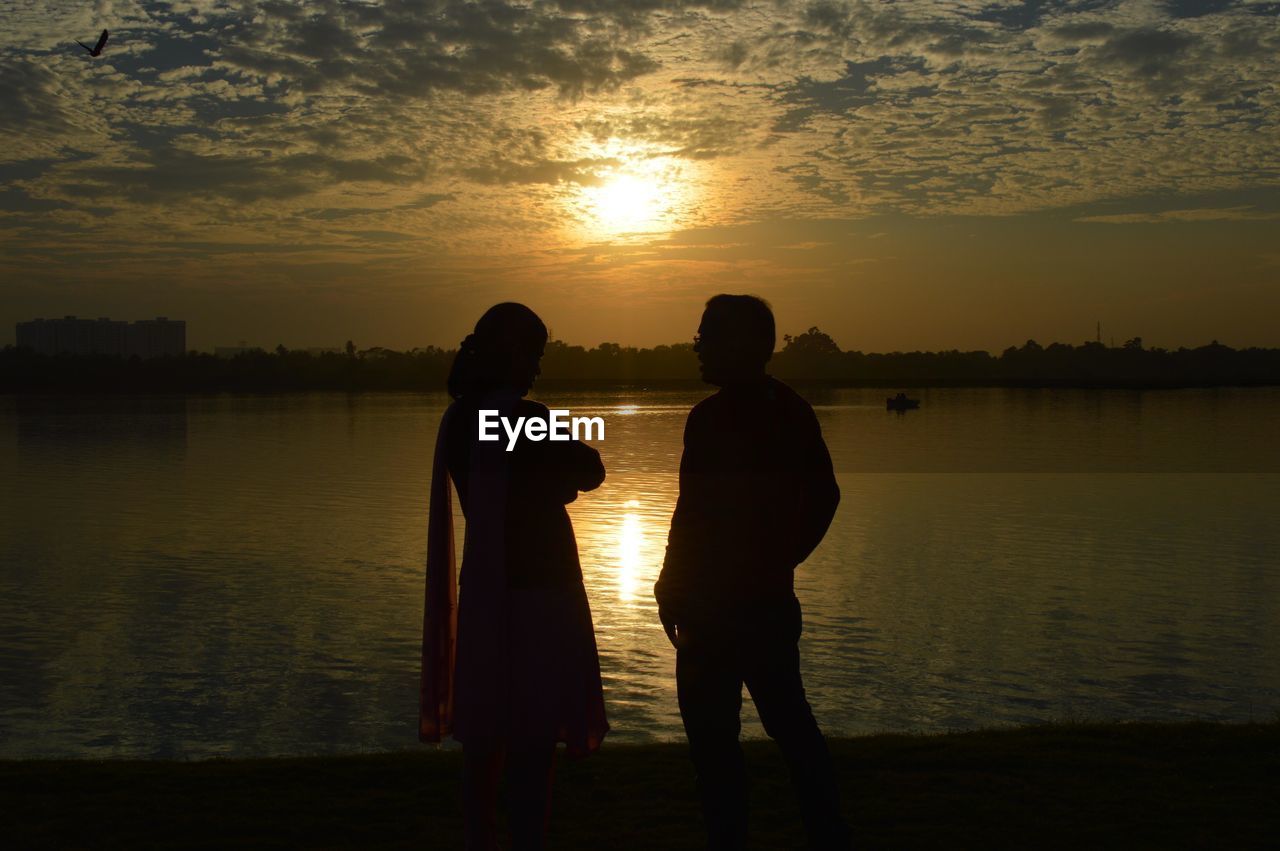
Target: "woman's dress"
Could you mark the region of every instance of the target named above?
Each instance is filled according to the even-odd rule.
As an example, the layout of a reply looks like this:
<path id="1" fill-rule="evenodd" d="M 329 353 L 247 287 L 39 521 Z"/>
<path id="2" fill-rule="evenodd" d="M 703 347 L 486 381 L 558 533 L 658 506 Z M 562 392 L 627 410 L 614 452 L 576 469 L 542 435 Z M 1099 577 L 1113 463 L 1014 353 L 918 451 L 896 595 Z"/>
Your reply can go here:
<path id="1" fill-rule="evenodd" d="M 478 441 L 477 412 L 481 409 L 498 410 L 502 417 L 548 417 L 546 406 L 501 392 L 456 401 L 445 414 L 437 442 L 429 530 L 419 738 L 434 742 L 451 733 L 458 742 L 537 745 L 563 741 L 573 755 L 594 752 L 607 731 L 597 650 L 572 527 L 565 505 L 602 482 L 604 473 L 597 451 L 579 441 L 531 441 L 522 436 L 510 453 L 501 428 L 499 441 Z M 462 567 L 455 597 L 450 479 L 457 488 L 467 525 Z"/>

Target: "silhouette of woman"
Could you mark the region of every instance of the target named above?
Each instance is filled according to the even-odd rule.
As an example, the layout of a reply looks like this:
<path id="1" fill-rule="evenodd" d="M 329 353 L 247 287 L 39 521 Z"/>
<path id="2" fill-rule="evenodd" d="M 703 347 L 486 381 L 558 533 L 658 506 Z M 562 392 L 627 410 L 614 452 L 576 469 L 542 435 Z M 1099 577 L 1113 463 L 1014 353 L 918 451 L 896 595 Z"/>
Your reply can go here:
<path id="1" fill-rule="evenodd" d="M 478 441 L 478 411 L 493 410 L 505 418 L 549 416 L 546 406 L 523 398 L 534 384 L 548 331 L 534 312 L 520 303 L 500 303 L 487 311 L 459 347 L 447 384 L 454 401 L 442 419 L 436 446 L 430 504 L 419 737 L 433 743 L 450 734 L 464 746 L 463 798 L 468 849 L 497 849 L 496 804 L 499 779 L 506 771 L 509 824 L 514 848 L 541 848 L 546 826 L 556 742 L 565 742 L 570 755 L 586 755 L 598 748 L 607 730 L 597 652 L 572 526 L 564 505 L 603 482 L 604 470 L 597 451 L 578 441 L 519 440 L 509 453 L 506 440 Z M 466 523 L 461 577 L 455 585 L 450 479 L 456 486 Z"/>

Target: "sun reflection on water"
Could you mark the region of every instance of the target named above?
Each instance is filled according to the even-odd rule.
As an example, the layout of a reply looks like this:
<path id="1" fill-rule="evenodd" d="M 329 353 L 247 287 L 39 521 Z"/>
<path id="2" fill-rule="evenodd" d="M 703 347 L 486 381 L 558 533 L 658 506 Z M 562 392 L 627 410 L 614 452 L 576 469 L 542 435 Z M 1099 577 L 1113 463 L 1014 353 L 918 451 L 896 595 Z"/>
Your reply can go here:
<path id="1" fill-rule="evenodd" d="M 638 578 L 637 574 L 641 564 L 641 552 L 643 544 L 642 524 L 640 516 L 632 509 L 623 513 L 617 539 L 617 579 L 619 599 L 626 602 L 635 601 L 638 589 Z M 623 508 L 634 509 L 639 507 L 638 500 L 628 500 Z"/>
<path id="2" fill-rule="evenodd" d="M 645 511 L 640 500 L 632 498 L 623 502 L 613 516 L 612 550 L 606 561 L 613 567 L 614 583 L 619 601 L 631 605 L 651 603 L 651 587 L 657 576 L 665 547 L 666 525 L 654 522 L 653 505 Z"/>

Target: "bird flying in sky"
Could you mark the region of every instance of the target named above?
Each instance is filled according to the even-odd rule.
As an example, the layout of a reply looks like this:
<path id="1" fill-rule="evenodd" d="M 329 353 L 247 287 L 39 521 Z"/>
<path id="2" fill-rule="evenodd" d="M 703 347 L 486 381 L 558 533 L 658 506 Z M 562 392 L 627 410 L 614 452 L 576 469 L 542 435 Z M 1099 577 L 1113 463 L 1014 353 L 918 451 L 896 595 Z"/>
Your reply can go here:
<path id="1" fill-rule="evenodd" d="M 75 42 L 88 51 L 91 57 L 99 57 L 108 39 L 108 30 L 104 29 L 101 34 L 95 46 L 91 48 L 80 41 Z"/>

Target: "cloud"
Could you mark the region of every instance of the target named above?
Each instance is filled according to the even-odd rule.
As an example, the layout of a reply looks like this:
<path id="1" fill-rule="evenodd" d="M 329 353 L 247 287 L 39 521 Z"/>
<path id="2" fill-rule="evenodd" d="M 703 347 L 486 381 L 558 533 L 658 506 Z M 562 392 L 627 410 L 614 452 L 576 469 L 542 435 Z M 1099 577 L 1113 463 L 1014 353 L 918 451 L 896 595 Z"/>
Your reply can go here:
<path id="1" fill-rule="evenodd" d="M 1155 93 L 1175 92 L 1186 81 L 1191 69 L 1189 63 L 1193 57 L 1193 48 L 1201 44 L 1202 38 L 1189 32 L 1170 29 L 1143 28 L 1113 34 L 1088 55 L 1102 67 L 1117 69 L 1122 74 L 1142 82 Z"/>
<path id="2" fill-rule="evenodd" d="M 94 165 L 80 164 L 57 170 L 58 188 L 67 196 L 93 197 L 101 201 L 116 196 L 137 204 L 165 204 L 193 202 L 214 197 L 243 203 L 289 199 L 340 183 L 359 182 L 410 184 L 420 181 L 427 172 L 422 165 L 392 154 L 375 160 L 338 158 L 315 153 L 295 154 L 282 157 L 258 156 L 207 156 L 167 146 L 149 152 L 147 157 L 116 165 Z"/>
<path id="3" fill-rule="evenodd" d="M 316 208 L 300 210 L 297 214 L 300 218 L 321 221 L 336 221 L 368 216 L 378 216 L 398 211 L 428 210 L 443 202 L 455 200 L 457 196 L 451 193 L 427 193 L 415 199 L 388 207 L 353 206 Z"/>
<path id="4" fill-rule="evenodd" d="M 105 135 L 105 126 L 101 118 L 89 111 L 90 103 L 76 103 L 74 89 L 50 67 L 49 63 L 37 59 L 20 56 L 0 59 L 0 115 L 4 116 L 4 129 L 0 133 L 6 141 L 0 154 L 0 162 L 11 162 L 45 157 L 96 146 L 94 137 Z"/>
<path id="5" fill-rule="evenodd" d="M 370 232 L 421 232 L 423 243 L 477 251 L 522 250 L 536 239 L 595 240 L 582 192 L 627 169 L 665 181 L 672 229 L 787 218 L 860 218 L 879 214 L 1000 216 L 1161 193 L 1225 192 L 1280 184 L 1280 20 L 1271 4 L 1215 3 L 1210 6 L 1137 0 L 1027 4 L 980 0 L 660 2 L 656 0 L 429 0 L 269 2 L 239 6 L 208 0 L 170 6 L 117 3 L 94 8 L 28 0 L 0 42 L 0 107 L 7 119 L 3 162 L 34 164 L 8 199 L 26 228 L 82 226 L 101 238 L 142 245 L 163 229 L 190 234 L 218 229 L 229 242 L 281 227 L 281 237 L 323 243 L 349 224 Z M 112 29 L 111 53 L 94 62 L 67 48 L 67 32 L 94 31 L 100 23 Z"/>
<path id="6" fill-rule="evenodd" d="M 573 161 L 539 160 L 528 162 L 515 162 L 496 157 L 489 165 L 465 168 L 462 173 L 472 180 L 484 184 L 552 184 L 564 182 L 582 185 L 597 185 L 600 181 L 597 171 L 603 167 L 613 165 L 616 161 L 588 159 Z"/>
<path id="7" fill-rule="evenodd" d="M 1250 205 L 1225 208 L 1205 208 L 1095 215 L 1079 217 L 1074 220 L 1080 222 L 1112 224 L 1137 224 L 1190 223 L 1216 221 L 1271 221 L 1280 220 L 1280 213 L 1272 211 L 1258 210 Z"/>
<path id="8" fill-rule="evenodd" d="M 550 88 L 569 98 L 613 89 L 658 67 L 653 59 L 629 45 L 626 30 L 616 24 L 592 26 L 552 5 L 499 2 L 401 2 L 377 5 L 329 2 L 319 4 L 321 14 L 304 14 L 302 7 L 268 3 L 268 14 L 237 20 L 225 28 L 225 41 L 216 51 L 216 67 L 273 81 L 280 80 L 307 93 L 424 97 L 441 89 L 479 95 Z"/>
<path id="9" fill-rule="evenodd" d="M 622 138 L 638 144 L 653 146 L 653 155 L 673 156 L 693 160 L 707 160 L 734 154 L 742 149 L 744 138 L 750 134 L 750 126 L 731 112 L 714 107 L 698 112 L 687 110 L 671 110 L 664 114 L 649 110 L 631 110 L 618 114 L 593 116 L 577 125 L 598 144 L 605 145 L 612 139 Z"/>

